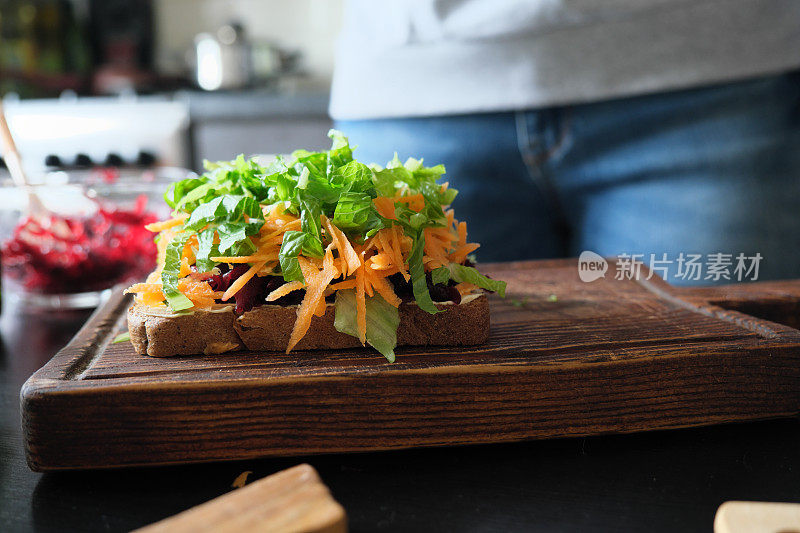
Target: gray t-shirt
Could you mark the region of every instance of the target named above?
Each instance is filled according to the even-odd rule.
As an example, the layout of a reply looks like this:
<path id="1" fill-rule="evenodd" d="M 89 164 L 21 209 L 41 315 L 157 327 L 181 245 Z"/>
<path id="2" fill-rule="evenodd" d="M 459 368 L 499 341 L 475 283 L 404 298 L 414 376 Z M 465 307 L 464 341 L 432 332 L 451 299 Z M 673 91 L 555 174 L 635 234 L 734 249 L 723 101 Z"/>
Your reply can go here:
<path id="1" fill-rule="evenodd" d="M 330 108 L 335 119 L 356 119 L 439 115 L 521 109 L 590 101 L 689 87 L 786 71 L 800 66 L 800 0 L 349 0 L 346 6 L 344 28 L 338 44 Z"/>

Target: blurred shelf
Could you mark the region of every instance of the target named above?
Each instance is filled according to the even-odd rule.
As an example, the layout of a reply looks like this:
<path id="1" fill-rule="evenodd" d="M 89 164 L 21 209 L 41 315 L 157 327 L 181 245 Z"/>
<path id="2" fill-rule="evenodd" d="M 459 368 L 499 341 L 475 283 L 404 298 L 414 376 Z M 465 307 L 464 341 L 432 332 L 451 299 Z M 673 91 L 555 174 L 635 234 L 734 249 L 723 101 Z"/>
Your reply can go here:
<path id="1" fill-rule="evenodd" d="M 192 122 L 221 120 L 226 121 L 252 121 L 305 117 L 312 118 L 328 116 L 329 92 L 324 90 L 295 92 L 283 92 L 267 89 L 209 92 L 186 90 L 175 92 L 173 96 L 174 100 L 186 104 Z"/>

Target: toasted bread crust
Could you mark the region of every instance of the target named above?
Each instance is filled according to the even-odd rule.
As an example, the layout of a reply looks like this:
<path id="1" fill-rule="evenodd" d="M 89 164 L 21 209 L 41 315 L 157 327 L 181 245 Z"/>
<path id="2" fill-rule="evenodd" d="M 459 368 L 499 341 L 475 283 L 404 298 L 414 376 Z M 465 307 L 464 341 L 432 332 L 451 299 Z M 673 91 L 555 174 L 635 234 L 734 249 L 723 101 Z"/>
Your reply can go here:
<path id="1" fill-rule="evenodd" d="M 135 303 L 128 311 L 128 322 L 131 341 L 137 352 L 155 357 L 164 357 L 246 349 L 254 351 L 282 351 L 286 349 L 296 317 L 297 306 L 263 305 L 237 317 L 231 309 L 220 312 L 196 311 L 191 315 L 166 316 L 157 309 Z M 442 312 L 432 315 L 422 310 L 415 303 L 403 303 L 400 307 L 400 324 L 398 330 L 398 345 L 475 345 L 486 341 L 489 329 L 489 310 L 487 297 L 483 294 L 472 301 L 458 305 L 436 304 Z M 325 316 L 313 317 L 310 329 L 294 350 L 355 348 L 361 346 L 357 338 L 336 331 L 334 324 L 334 304 L 328 304 Z"/>
<path id="2" fill-rule="evenodd" d="M 138 353 L 158 357 L 198 354 L 203 353 L 222 343 L 235 346 L 235 350 L 245 347 L 234 329 L 235 315 L 231 309 L 221 312 L 213 312 L 201 311 L 185 315 L 162 316 L 164 311 L 144 305 L 136 304 L 128 310 L 128 326 L 132 344 Z"/>

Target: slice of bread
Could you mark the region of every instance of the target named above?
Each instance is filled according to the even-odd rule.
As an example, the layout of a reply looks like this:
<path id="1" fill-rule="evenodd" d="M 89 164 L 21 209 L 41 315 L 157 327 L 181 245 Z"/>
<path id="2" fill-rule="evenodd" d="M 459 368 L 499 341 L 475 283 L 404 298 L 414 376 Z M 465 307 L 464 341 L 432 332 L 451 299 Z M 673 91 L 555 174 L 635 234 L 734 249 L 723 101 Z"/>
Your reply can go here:
<path id="1" fill-rule="evenodd" d="M 164 309 L 136 304 L 128 310 L 128 324 L 132 344 L 138 353 L 156 357 L 164 357 L 205 353 L 210 354 L 245 349 L 253 351 L 285 351 L 296 317 L 298 306 L 263 305 L 238 316 L 233 311 L 232 306 L 218 311 L 198 311 L 185 315 L 171 315 Z M 445 303 L 436 305 L 442 312 L 432 315 L 422 310 L 414 303 L 403 303 L 400 307 L 400 324 L 398 328 L 398 345 L 473 345 L 485 342 L 489 331 L 489 308 L 486 294 L 481 294 L 460 304 Z M 310 329 L 293 350 L 360 348 L 359 340 L 336 330 L 334 326 L 334 304 L 328 304 L 326 312 L 322 317 L 313 317 Z"/>

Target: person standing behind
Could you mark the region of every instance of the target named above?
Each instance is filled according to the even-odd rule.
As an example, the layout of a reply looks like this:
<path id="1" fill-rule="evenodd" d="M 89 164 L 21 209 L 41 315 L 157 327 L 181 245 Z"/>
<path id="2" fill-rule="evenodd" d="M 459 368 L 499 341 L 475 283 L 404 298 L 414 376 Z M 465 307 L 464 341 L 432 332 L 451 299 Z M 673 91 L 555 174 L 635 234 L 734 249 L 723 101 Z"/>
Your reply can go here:
<path id="1" fill-rule="evenodd" d="M 337 126 L 358 146 L 359 159 L 385 164 L 393 155 L 423 157 L 428 164 L 444 163 L 450 183 L 461 191 L 456 203 L 475 241 L 483 243 L 477 258 L 489 261 L 575 256 L 587 249 L 606 256 L 625 254 L 676 260 L 689 253 L 708 258 L 716 254 L 762 257 L 758 279 L 800 277 L 800 3 L 795 0 L 611 0 L 402 0 L 382 2 L 348 0 L 338 49 L 329 110 Z M 728 278 L 701 273 L 697 279 L 681 277 L 674 263 L 667 277 L 678 284 L 736 281 L 732 263 Z"/>

